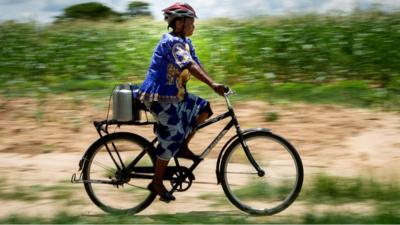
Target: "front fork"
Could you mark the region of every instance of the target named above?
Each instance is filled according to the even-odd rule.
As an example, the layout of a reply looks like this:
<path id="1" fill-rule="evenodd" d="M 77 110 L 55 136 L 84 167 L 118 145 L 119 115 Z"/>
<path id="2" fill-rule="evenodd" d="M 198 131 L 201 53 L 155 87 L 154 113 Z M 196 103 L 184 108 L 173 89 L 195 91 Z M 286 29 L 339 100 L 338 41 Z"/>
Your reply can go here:
<path id="1" fill-rule="evenodd" d="M 237 132 L 239 140 L 242 146 L 244 151 L 247 158 L 256 170 L 259 177 L 263 177 L 265 175 L 265 171 L 259 166 L 250 152 L 250 150 L 247 144 L 244 139 L 243 132 L 241 129 L 233 110 L 231 111 L 232 115 L 235 127 L 236 127 Z"/>
<path id="2" fill-rule="evenodd" d="M 233 94 L 233 91 L 232 90 L 228 88 L 225 92 L 224 98 L 226 102 L 228 109 L 232 117 L 232 120 L 236 128 L 238 137 L 248 159 L 256 170 L 259 177 L 261 177 L 265 175 L 265 171 L 259 166 L 250 152 L 249 148 L 245 141 L 244 142 L 243 132 L 241 129 L 231 103 L 228 97 L 229 95 Z"/>
<path id="3" fill-rule="evenodd" d="M 250 152 L 248 146 L 243 139 L 242 137 L 240 141 L 241 143 L 243 148 L 246 155 L 246 156 L 256 170 L 259 177 L 263 177 L 265 175 L 265 171 L 259 166 Z"/>

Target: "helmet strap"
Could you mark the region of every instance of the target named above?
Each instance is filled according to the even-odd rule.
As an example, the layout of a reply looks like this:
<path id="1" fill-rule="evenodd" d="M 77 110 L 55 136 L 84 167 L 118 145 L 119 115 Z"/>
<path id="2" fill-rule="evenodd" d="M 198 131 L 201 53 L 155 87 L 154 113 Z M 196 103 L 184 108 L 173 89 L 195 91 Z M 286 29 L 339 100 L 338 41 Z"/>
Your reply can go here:
<path id="1" fill-rule="evenodd" d="M 183 24 L 182 35 L 184 39 L 185 33 L 184 31 L 185 31 L 186 17 L 183 17 Z"/>
<path id="2" fill-rule="evenodd" d="M 185 37 L 185 32 L 184 34 L 185 29 L 186 17 L 183 17 L 183 26 L 182 30 L 180 30 L 178 34 L 176 31 L 176 20 L 175 20 L 170 24 L 169 23 L 168 27 L 172 27 L 174 29 L 173 32 L 176 35 L 183 38 Z M 171 25 L 173 23 L 175 23 L 173 27 Z"/>

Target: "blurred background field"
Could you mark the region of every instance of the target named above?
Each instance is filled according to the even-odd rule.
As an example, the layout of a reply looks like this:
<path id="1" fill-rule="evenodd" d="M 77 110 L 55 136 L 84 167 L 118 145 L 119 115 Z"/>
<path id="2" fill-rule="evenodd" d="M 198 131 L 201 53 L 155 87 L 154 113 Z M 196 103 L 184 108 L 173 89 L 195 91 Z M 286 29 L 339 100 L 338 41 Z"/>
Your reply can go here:
<path id="1" fill-rule="evenodd" d="M 251 97 L 255 92 L 263 99 L 283 99 L 362 106 L 375 106 L 386 109 L 398 110 L 400 87 L 400 51 L 398 43 L 400 39 L 400 13 L 394 12 L 390 13 L 373 10 L 354 12 L 350 15 L 307 15 L 288 17 L 262 17 L 244 20 L 215 19 L 198 22 L 196 33 L 192 38 L 199 56 L 208 72 L 218 81 L 232 86 Z M 153 48 L 163 33 L 167 32 L 165 24 L 144 17 L 120 22 L 106 21 L 96 22 L 84 21 L 64 22 L 45 26 L 34 23 L 5 22 L 0 24 L 0 81 L 1 93 L 6 96 L 30 95 L 34 93 L 64 93 L 80 91 L 107 93 L 115 84 L 128 82 L 141 83 L 146 74 Z M 194 84 L 192 90 L 205 93 L 204 87 Z"/>
<path id="2" fill-rule="evenodd" d="M 242 127 L 264 126 L 288 138 L 298 148 L 306 169 L 304 188 L 298 200 L 283 213 L 273 217 L 252 217 L 241 214 L 230 206 L 223 194 L 202 189 L 187 201 L 169 207 L 174 213 L 167 213 L 164 205 L 154 205 L 147 213 L 135 216 L 104 215 L 89 201 L 82 187 L 69 184 L 68 180 L 85 148 L 98 137 L 90 122 L 105 118 L 109 95 L 116 84 L 131 82 L 140 84 L 145 77 L 153 49 L 163 33 L 167 32 L 165 23 L 146 16 L 126 19 L 82 20 L 61 21 L 49 24 L 30 22 L 2 21 L 0 26 L 0 153 L 3 158 L 0 188 L 0 223 L 227 223 L 399 223 L 400 186 L 397 162 L 399 158 L 400 60 L 400 11 L 356 10 L 351 13 L 309 14 L 282 16 L 261 16 L 239 20 L 217 18 L 198 21 L 192 39 L 199 57 L 205 68 L 216 81 L 229 85 L 239 94 L 233 97 Z M 204 85 L 193 78 L 188 85 L 189 90 L 211 99 L 217 112 L 224 110 L 222 102 Z M 196 210 L 196 203 L 206 201 L 208 209 L 191 212 L 186 210 Z M 48 214 L 40 212 L 42 207 L 52 212 Z M 197 143 L 204 143 L 203 135 Z"/>

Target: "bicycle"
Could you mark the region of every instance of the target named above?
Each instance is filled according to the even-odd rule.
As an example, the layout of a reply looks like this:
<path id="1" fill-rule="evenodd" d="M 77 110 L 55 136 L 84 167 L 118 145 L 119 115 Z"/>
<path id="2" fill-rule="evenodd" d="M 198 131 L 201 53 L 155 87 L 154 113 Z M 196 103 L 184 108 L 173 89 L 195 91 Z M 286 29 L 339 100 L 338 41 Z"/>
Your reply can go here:
<path id="1" fill-rule="evenodd" d="M 190 167 L 181 166 L 177 157 L 172 158 L 176 165 L 167 167 L 163 181 L 169 181 L 171 188 L 170 193 L 187 191 L 195 179 L 193 172 L 196 168 L 231 128 L 236 127 L 236 134 L 225 143 L 218 156 L 216 166 L 217 184 L 221 184 L 225 195 L 234 206 L 246 213 L 256 215 L 270 215 L 280 212 L 293 203 L 299 194 L 302 186 L 304 173 L 301 159 L 294 146 L 282 137 L 275 134 L 269 129 L 257 128 L 242 130 L 240 126 L 229 98 L 233 90 L 227 89 L 224 97 L 227 107 L 226 112 L 209 119 L 196 127 L 197 131 L 227 118 L 232 118 L 228 123 L 193 163 Z M 108 129 L 109 125 L 135 125 L 139 126 L 153 125 L 156 130 L 157 124 L 148 120 L 142 122 L 138 121 L 120 122 L 113 120 L 107 120 L 93 122 L 100 137 L 86 151 L 79 163 L 79 178 L 75 172 L 70 179 L 72 183 L 83 183 L 86 191 L 93 203 L 106 212 L 111 213 L 127 213 L 134 214 L 143 210 L 151 204 L 157 196 L 146 188 L 151 181 L 153 176 L 155 157 L 154 153 L 157 137 L 150 141 L 137 134 L 128 132 L 119 132 L 109 133 Z"/>

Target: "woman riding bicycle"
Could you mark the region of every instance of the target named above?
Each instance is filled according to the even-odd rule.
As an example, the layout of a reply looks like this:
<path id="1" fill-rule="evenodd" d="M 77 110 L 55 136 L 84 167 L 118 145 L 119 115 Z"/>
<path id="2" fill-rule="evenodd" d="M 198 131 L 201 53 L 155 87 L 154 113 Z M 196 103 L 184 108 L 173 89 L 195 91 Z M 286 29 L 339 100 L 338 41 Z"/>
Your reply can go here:
<path id="1" fill-rule="evenodd" d="M 160 200 L 168 202 L 176 198 L 167 191 L 162 182 L 163 176 L 170 159 L 175 156 L 196 160 L 198 158 L 188 147 L 189 142 L 194 134 L 193 129 L 198 124 L 203 122 L 212 115 L 212 111 L 209 102 L 193 94 L 187 92 L 186 84 L 189 79 L 191 74 L 209 86 L 217 93 L 222 96 L 224 92 L 224 86 L 214 82 L 203 68 L 198 59 L 191 41 L 188 37 L 192 35 L 195 27 L 194 22 L 197 17 L 194 9 L 188 3 L 176 3 L 163 10 L 165 21 L 168 22 L 168 28 L 172 28 L 172 32 L 163 35 L 154 51 L 149 69 L 146 78 L 140 88 L 140 99 L 150 111 L 157 122 L 157 129 L 156 133 L 159 142 L 155 153 L 157 157 L 155 165 L 154 177 L 148 188 L 153 192 L 160 196 Z"/>

